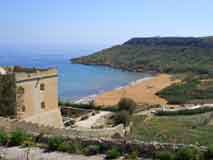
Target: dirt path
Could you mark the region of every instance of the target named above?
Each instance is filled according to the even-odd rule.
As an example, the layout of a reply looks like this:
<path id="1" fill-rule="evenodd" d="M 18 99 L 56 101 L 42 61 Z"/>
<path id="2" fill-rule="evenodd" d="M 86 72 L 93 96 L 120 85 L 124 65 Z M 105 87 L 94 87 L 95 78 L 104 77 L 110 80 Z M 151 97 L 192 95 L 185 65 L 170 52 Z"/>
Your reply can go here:
<path id="1" fill-rule="evenodd" d="M 88 119 L 77 122 L 75 124 L 76 127 L 85 128 L 90 128 L 100 119 L 104 116 L 109 115 L 107 114 L 111 114 L 111 112 L 104 111 L 100 111 L 99 113 L 93 116 L 90 116 Z"/>

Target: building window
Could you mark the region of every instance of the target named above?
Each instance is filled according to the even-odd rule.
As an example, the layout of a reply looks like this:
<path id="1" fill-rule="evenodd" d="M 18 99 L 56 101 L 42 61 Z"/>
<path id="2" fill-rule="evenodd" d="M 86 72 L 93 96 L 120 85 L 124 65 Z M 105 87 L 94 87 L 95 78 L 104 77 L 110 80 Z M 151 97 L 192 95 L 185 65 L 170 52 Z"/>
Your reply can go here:
<path id="1" fill-rule="evenodd" d="M 41 102 L 41 108 L 44 109 L 45 109 L 46 105 L 45 106 L 45 102 Z"/>
<path id="2" fill-rule="evenodd" d="M 23 87 L 21 86 L 19 86 L 17 90 L 17 93 L 23 95 L 25 91 Z"/>
<path id="3" fill-rule="evenodd" d="M 23 104 L 22 108 L 22 112 L 25 112 L 26 110 L 26 108 Z"/>
<path id="4" fill-rule="evenodd" d="M 40 84 L 40 91 L 44 91 L 45 89 L 45 85 L 44 84 Z"/>

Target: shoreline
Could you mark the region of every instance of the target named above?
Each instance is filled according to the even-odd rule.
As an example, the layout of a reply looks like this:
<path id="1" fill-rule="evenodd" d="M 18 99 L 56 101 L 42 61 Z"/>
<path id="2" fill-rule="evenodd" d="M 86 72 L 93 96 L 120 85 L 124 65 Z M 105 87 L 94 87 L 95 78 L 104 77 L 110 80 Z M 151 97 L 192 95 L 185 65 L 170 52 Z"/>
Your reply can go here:
<path id="1" fill-rule="evenodd" d="M 125 85 L 116 87 L 117 88 L 112 89 L 108 91 L 101 91 L 100 93 L 96 94 L 92 94 L 81 98 L 75 101 L 74 102 L 74 103 L 79 104 L 87 104 L 91 102 L 96 100 L 97 97 L 109 92 L 117 91 L 128 88 L 129 87 L 139 84 L 144 81 L 150 80 L 150 79 L 154 78 L 154 75 L 150 75 L 150 76 L 142 78 L 132 81 Z"/>
<path id="2" fill-rule="evenodd" d="M 177 82 L 179 82 L 179 80 L 173 80 L 171 75 L 165 74 L 156 74 L 149 77 L 146 77 L 142 79 L 137 80 L 133 82 L 131 82 L 127 85 L 118 89 L 115 89 L 96 96 L 95 99 L 95 104 L 99 106 L 111 106 L 115 105 L 119 102 L 121 98 L 125 98 L 124 97 L 133 99 L 137 104 L 146 104 L 155 105 L 159 104 L 162 105 L 166 105 L 167 101 L 164 99 L 156 95 L 156 93 L 165 88 Z"/>

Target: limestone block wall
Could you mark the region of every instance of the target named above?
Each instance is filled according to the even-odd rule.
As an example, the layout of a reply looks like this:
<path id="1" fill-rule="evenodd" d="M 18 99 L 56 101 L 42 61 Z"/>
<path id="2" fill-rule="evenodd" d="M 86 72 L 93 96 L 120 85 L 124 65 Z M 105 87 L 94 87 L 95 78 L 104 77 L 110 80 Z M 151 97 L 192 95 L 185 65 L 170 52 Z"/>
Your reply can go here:
<path id="1" fill-rule="evenodd" d="M 24 119 L 27 122 L 37 123 L 41 125 L 50 126 L 57 128 L 63 128 L 64 126 L 60 110 L 61 109 L 57 108 L 55 109 L 47 112 L 43 112 L 39 114 L 36 114 L 33 116 L 28 117 Z"/>
<path id="2" fill-rule="evenodd" d="M 78 138 L 76 137 L 83 138 L 110 138 L 116 134 L 118 134 L 122 136 L 124 136 L 124 127 L 123 125 L 119 125 L 115 127 L 111 128 L 97 129 L 74 129 L 57 128 L 50 126 L 44 125 L 40 125 L 35 123 L 29 122 L 22 120 L 23 121 L 13 119 L 9 119 L 1 117 L 0 118 L 0 129 L 9 132 L 19 129 L 26 131 L 28 133 L 35 134 L 37 135 L 41 133 L 46 135 L 55 136 L 60 136 L 70 138 Z"/>

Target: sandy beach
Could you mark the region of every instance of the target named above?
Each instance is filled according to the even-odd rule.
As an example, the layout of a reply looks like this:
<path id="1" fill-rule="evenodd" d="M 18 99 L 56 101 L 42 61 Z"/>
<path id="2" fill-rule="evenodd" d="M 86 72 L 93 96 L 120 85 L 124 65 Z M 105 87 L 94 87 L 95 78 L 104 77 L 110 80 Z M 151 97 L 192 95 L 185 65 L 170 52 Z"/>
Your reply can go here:
<path id="1" fill-rule="evenodd" d="M 111 91 L 107 92 L 97 96 L 95 99 L 95 104 L 98 105 L 108 106 L 117 104 L 121 98 L 126 97 L 133 99 L 136 103 L 141 104 L 159 104 L 163 105 L 168 104 L 166 100 L 161 98 L 156 95 L 157 92 L 169 86 L 174 83 L 178 82 L 178 80 L 173 80 L 171 76 L 167 74 L 160 74 L 148 79 L 140 80 L 135 83 L 131 83 L 131 84 L 125 87 Z"/>

